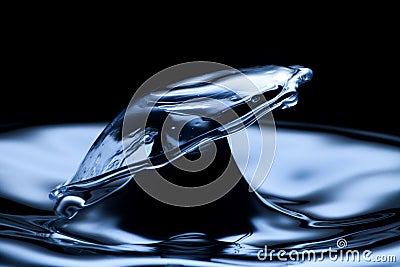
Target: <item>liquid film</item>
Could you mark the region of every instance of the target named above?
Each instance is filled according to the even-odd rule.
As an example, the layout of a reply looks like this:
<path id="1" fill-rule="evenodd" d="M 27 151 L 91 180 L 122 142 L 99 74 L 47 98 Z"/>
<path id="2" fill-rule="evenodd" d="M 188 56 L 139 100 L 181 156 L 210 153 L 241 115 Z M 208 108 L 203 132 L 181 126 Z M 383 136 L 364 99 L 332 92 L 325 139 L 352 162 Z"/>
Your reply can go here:
<path id="1" fill-rule="evenodd" d="M 284 67 L 272 65 L 237 70 L 230 68 L 224 68 L 195 77 L 190 77 L 171 84 L 158 84 L 151 88 L 139 93 L 139 97 L 131 101 L 127 109 L 122 111 L 104 130 L 90 149 L 74 176 L 51 192 L 51 198 L 59 201 L 57 212 L 71 218 L 80 209 L 93 204 L 127 184 L 136 173 L 146 169 L 158 168 L 188 153 L 202 144 L 225 137 L 243 129 L 255 123 L 257 119 L 271 113 L 272 110 L 289 108 L 297 103 L 297 88 L 312 79 L 312 70 L 301 66 Z M 163 145 L 155 144 L 156 138 L 166 140 Z M 178 137 L 173 135 L 177 128 L 182 130 Z M 190 129 L 183 134 L 185 127 Z M 171 121 L 166 127 L 166 121 Z"/>

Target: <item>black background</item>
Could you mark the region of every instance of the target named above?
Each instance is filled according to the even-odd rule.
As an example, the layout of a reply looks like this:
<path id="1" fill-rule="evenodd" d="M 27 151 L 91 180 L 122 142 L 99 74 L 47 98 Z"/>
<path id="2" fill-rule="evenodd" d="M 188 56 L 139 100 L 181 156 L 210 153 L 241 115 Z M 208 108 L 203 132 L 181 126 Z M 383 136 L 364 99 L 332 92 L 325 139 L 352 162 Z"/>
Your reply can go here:
<path id="1" fill-rule="evenodd" d="M 283 40 L 257 40 L 248 35 L 247 42 L 239 42 L 234 35 L 230 38 L 215 38 L 203 35 L 184 38 L 179 34 L 171 35 L 172 29 L 163 29 L 152 33 L 150 37 L 141 34 L 134 29 L 120 30 L 102 27 L 58 25 L 54 27 L 47 27 L 52 24 L 44 20 L 41 24 L 29 23 L 9 32 L 9 37 L 4 39 L 8 49 L 3 50 L 3 72 L 0 123 L 3 130 L 32 125 L 97 122 L 106 122 L 111 120 L 127 105 L 135 90 L 152 75 L 165 68 L 184 62 L 201 60 L 218 62 L 238 68 L 272 64 L 285 66 L 300 65 L 311 68 L 314 73 L 313 79 L 299 89 L 299 103 L 293 108 L 274 112 L 275 120 L 315 123 L 377 132 L 395 135 L 400 135 L 398 106 L 399 76 L 399 48 L 383 40 L 377 46 L 363 41 L 353 41 L 343 37 L 345 41 L 341 43 L 319 42 L 309 39 L 308 43 L 294 42 L 289 45 Z"/>

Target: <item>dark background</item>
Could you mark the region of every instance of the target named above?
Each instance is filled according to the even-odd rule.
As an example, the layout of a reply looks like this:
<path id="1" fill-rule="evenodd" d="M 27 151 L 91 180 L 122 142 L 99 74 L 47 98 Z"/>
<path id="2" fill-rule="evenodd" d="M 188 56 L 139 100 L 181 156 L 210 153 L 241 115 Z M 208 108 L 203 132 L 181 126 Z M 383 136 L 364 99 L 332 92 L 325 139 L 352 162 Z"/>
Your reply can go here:
<path id="1" fill-rule="evenodd" d="M 284 42 L 274 41 L 272 46 L 264 41 L 238 43 L 234 39 L 195 38 L 187 39 L 179 36 L 154 34 L 149 38 L 133 31 L 120 31 L 74 27 L 71 31 L 68 27 L 44 28 L 27 25 L 17 31 L 12 31 L 9 38 L 4 41 L 8 48 L 3 51 L 3 79 L 1 103 L 0 124 L 3 131 L 15 128 L 33 125 L 98 122 L 106 122 L 111 120 L 127 105 L 135 90 L 150 76 L 167 67 L 184 62 L 201 60 L 218 62 L 237 68 L 272 64 L 285 66 L 300 65 L 311 68 L 314 73 L 313 79 L 299 89 L 299 102 L 294 108 L 274 112 L 275 120 L 314 123 L 371 131 L 400 136 L 398 104 L 399 80 L 399 49 L 394 45 L 388 45 L 383 41 L 378 45 L 365 45 L 364 41 L 354 42 L 348 40 L 340 45 L 333 43 L 329 46 L 309 40 L 308 44 L 294 44 L 284 47 Z"/>

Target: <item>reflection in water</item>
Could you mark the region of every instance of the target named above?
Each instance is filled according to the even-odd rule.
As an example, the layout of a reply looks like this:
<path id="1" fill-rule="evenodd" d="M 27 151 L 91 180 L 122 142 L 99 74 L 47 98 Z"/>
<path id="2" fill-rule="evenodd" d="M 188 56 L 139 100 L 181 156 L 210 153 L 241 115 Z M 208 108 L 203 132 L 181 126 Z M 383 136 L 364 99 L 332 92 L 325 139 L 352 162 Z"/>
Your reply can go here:
<path id="1" fill-rule="evenodd" d="M 121 266 L 178 264 L 192 266 L 217 266 L 214 261 L 224 266 L 258 264 L 257 252 L 267 244 L 270 249 L 285 248 L 301 248 L 321 250 L 335 247 L 338 238 L 345 238 L 349 248 L 370 249 L 376 254 L 399 255 L 399 199 L 400 193 L 399 142 L 393 139 L 387 144 L 365 139 L 363 134 L 348 136 L 346 131 L 338 132 L 312 131 L 281 126 L 277 128 L 277 148 L 274 164 L 266 181 L 257 192 L 264 202 L 258 205 L 262 209 L 251 212 L 249 225 L 253 232 L 222 236 L 189 231 L 164 239 L 142 235 L 122 223 L 130 218 L 116 217 L 106 209 L 108 203 L 120 203 L 116 196 L 100 202 L 74 217 L 74 223 L 57 222 L 54 226 L 53 202 L 48 199 L 48 192 L 73 174 L 79 165 L 82 156 L 105 125 L 91 124 L 39 127 L 2 134 L 0 141 L 2 156 L 0 160 L 1 203 L 0 254 L 5 264 L 11 262 L 64 266 Z M 236 217 L 225 227 L 229 230 L 236 230 L 233 226 L 241 221 L 242 217 Z M 235 206 L 228 206 L 229 213 L 239 212 Z M 249 134 L 257 134 L 257 127 L 249 127 Z M 125 202 L 127 212 L 134 204 Z M 256 146 L 257 138 L 249 138 L 255 142 L 251 145 Z M 165 217 L 163 221 L 174 220 Z M 163 223 L 157 223 L 161 229 Z"/>

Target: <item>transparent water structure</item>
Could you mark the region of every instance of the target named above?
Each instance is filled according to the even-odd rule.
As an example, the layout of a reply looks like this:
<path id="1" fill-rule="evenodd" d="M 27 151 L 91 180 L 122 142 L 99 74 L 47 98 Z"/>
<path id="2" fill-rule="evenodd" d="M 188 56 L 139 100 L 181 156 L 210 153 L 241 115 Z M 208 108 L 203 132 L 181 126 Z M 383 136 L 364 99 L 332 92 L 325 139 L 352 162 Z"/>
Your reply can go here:
<path id="1" fill-rule="evenodd" d="M 311 79 L 312 70 L 299 66 L 263 66 L 234 72 L 222 71 L 172 84 L 166 94 L 157 89 L 133 102 L 110 123 L 41 126 L 26 128 L 0 134 L 0 201 L 0 263 L 6 265 L 69 266 L 284 266 L 290 263 L 302 266 L 314 263 L 325 263 L 333 265 L 366 266 L 366 260 L 362 254 L 371 250 L 368 260 L 377 262 L 378 256 L 385 256 L 389 265 L 399 258 L 400 138 L 381 134 L 321 125 L 277 121 L 273 123 L 275 152 L 272 166 L 264 170 L 269 176 L 263 182 L 252 187 L 254 173 L 248 170 L 262 170 L 264 165 L 251 166 L 260 156 L 260 129 L 271 129 L 271 113 L 297 104 L 297 88 Z M 171 182 L 187 187 L 197 187 L 210 182 L 220 175 L 230 158 L 234 159 L 236 169 L 242 176 L 229 192 L 211 203 L 192 207 L 182 207 L 161 202 L 143 191 L 137 181 L 160 174 Z M 209 147 L 217 148 L 216 156 L 207 168 L 197 172 L 181 171 L 171 163 L 183 159 L 195 161 L 202 152 L 206 155 Z M 163 145 L 159 136 L 173 137 L 173 132 L 161 132 L 160 121 L 165 121 L 166 115 L 172 114 L 170 129 L 181 126 L 182 134 Z M 256 90 L 238 86 L 236 91 L 224 90 L 223 85 L 241 85 L 236 79 L 244 74 L 255 86 Z M 248 134 L 248 147 L 230 141 L 228 137 L 244 131 Z M 137 123 L 124 131 L 124 118 L 139 121 L 145 114 L 146 124 Z M 360 259 L 352 258 L 341 261 L 348 251 L 359 251 Z M 241 169 L 242 155 L 251 154 L 247 170 Z M 333 250 L 337 251 L 335 260 L 327 253 Z M 225 116 L 232 109 L 237 116 Z M 303 251 L 308 251 L 307 258 L 301 258 Z M 287 253 L 284 262 L 280 249 Z M 144 109 L 143 103 L 151 105 L 151 109 Z"/>

